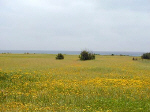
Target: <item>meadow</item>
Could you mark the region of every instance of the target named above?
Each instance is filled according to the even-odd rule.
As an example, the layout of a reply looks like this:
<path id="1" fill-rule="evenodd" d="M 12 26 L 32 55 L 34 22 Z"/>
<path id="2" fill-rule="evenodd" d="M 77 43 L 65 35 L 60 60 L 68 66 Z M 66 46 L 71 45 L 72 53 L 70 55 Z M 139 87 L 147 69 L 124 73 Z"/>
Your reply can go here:
<path id="1" fill-rule="evenodd" d="M 150 60 L 141 60 L 139 56 L 137 61 L 132 60 L 133 57 L 127 56 L 104 56 L 96 55 L 96 60 L 84 61 L 80 61 L 77 55 L 65 55 L 65 60 L 56 60 L 55 57 L 57 55 L 41 54 L 0 54 L 0 111 L 4 112 L 7 111 L 15 111 L 24 112 L 28 111 L 35 112 L 33 111 L 62 112 L 150 112 Z"/>

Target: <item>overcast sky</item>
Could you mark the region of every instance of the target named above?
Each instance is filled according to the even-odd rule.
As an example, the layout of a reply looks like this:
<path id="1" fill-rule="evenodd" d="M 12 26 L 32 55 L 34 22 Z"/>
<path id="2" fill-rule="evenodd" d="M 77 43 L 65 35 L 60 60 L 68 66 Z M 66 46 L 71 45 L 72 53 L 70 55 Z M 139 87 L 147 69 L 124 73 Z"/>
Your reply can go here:
<path id="1" fill-rule="evenodd" d="M 79 51 L 84 49 L 88 49 L 94 51 L 142 51 L 146 52 L 150 51 L 150 0 L 0 0 L 0 50 L 56 50 Z"/>

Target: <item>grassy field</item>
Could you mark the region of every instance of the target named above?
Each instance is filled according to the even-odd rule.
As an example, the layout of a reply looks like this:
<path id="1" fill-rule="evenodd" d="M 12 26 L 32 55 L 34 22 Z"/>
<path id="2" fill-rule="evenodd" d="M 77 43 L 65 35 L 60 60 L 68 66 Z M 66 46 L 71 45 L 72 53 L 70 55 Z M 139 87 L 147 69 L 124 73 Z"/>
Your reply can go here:
<path id="1" fill-rule="evenodd" d="M 96 56 L 96 60 L 88 61 L 80 61 L 77 55 L 65 55 L 65 60 L 55 60 L 55 55 L 41 54 L 0 54 L 0 111 L 40 111 L 74 112 L 139 112 L 150 112 L 150 60 L 141 60 L 133 61 L 132 57 L 126 56 Z"/>

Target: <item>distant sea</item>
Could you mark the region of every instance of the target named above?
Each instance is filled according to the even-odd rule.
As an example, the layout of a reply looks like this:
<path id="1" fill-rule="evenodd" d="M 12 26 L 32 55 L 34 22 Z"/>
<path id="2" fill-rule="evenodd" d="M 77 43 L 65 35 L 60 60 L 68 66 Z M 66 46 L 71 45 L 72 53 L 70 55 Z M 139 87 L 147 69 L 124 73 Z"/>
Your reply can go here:
<path id="1" fill-rule="evenodd" d="M 0 53 L 5 53 L 20 54 L 29 53 L 33 54 L 31 53 L 40 54 L 58 54 L 59 53 L 71 55 L 78 55 L 82 52 L 80 51 L 57 51 L 43 50 L 0 50 Z M 116 51 L 118 52 L 114 51 L 92 51 L 93 53 L 101 55 L 112 55 L 110 54 L 119 55 L 123 55 L 136 56 L 140 56 L 145 52 L 128 52 L 118 51 L 120 52 Z"/>

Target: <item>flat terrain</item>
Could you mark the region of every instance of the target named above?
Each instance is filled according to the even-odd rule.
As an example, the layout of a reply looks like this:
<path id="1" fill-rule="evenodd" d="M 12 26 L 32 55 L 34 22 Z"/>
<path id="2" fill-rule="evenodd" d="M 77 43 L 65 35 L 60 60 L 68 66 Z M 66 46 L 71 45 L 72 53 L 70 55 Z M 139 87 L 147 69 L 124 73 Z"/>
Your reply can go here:
<path id="1" fill-rule="evenodd" d="M 55 55 L 43 54 L 0 54 L 0 111 L 53 111 L 62 112 L 66 111 L 71 112 L 97 112 L 130 112 L 150 112 L 150 60 L 141 60 L 139 56 L 137 61 L 132 60 L 133 57 L 125 56 L 102 56 L 96 55 L 96 60 L 88 61 L 80 61 L 77 55 L 65 55 L 65 60 L 55 60 Z"/>

